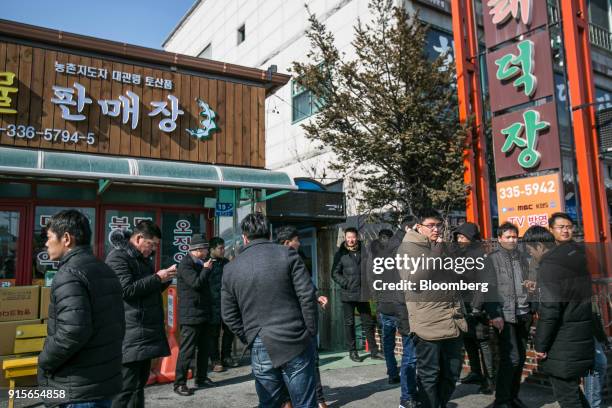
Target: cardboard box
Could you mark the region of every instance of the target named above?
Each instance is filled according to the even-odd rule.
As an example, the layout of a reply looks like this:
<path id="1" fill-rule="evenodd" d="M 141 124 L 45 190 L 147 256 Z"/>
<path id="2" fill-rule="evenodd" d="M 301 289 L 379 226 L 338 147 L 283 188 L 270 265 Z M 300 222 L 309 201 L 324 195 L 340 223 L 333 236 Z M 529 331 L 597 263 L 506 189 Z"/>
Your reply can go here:
<path id="1" fill-rule="evenodd" d="M 0 288 L 0 322 L 38 319 L 39 315 L 40 286 L 16 286 L 14 287 L 8 287 Z"/>
<path id="2" fill-rule="evenodd" d="M 16 332 L 16 328 L 21 325 L 36 324 L 41 323 L 41 320 L 37 319 L 35 320 L 28 320 L 5 322 L 0 322 L 0 355 L 8 355 L 13 354 L 14 350 L 14 345 Z"/>
<path id="3" fill-rule="evenodd" d="M 48 319 L 48 312 L 50 300 L 51 288 L 49 287 L 41 287 L 40 294 L 40 309 L 39 318 L 42 319 Z"/>

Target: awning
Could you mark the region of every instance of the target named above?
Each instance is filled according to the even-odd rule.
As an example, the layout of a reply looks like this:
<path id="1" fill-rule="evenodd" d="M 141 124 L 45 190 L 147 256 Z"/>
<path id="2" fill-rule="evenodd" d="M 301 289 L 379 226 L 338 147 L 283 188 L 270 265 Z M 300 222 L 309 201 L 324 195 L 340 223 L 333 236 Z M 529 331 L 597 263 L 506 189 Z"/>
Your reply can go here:
<path id="1" fill-rule="evenodd" d="M 142 159 L 73 153 L 56 152 L 0 147 L 0 173 L 7 174 L 99 180 L 119 181 L 150 184 L 232 187 L 240 187 L 270 189 L 298 190 L 291 178 L 283 172 L 237 167 L 228 167 L 204 164 Z"/>

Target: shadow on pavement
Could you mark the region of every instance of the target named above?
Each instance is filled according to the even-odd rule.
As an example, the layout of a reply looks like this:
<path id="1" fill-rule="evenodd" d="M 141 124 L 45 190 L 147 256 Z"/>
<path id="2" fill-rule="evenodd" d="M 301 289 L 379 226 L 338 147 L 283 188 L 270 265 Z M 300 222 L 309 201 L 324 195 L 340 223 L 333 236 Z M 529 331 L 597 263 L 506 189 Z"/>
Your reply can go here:
<path id="1" fill-rule="evenodd" d="M 365 399 L 379 392 L 395 388 L 399 388 L 399 384 L 388 384 L 388 379 L 386 378 L 367 383 L 354 386 L 338 387 L 331 388 L 324 385 L 324 395 L 329 405 L 333 407 L 339 407 L 349 403 Z M 398 404 L 399 402 L 399 391 L 398 393 Z"/>

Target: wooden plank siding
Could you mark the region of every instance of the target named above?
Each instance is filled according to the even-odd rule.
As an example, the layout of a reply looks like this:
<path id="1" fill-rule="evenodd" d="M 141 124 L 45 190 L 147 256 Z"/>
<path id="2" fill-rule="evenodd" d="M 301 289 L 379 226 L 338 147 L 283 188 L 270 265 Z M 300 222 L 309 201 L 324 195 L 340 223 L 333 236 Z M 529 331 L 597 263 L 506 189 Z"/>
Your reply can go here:
<path id="1" fill-rule="evenodd" d="M 30 148 L 37 148 L 94 154 L 101 154 L 263 168 L 265 164 L 264 112 L 266 91 L 262 85 L 222 79 L 217 76 L 187 74 L 173 70 L 140 65 L 135 61 L 99 58 L 67 51 L 0 41 L 0 72 L 13 72 L 16 76 L 13 85 L 19 92 L 9 94 L 12 100 L 11 108 L 17 110 L 17 114 L 0 114 L 0 129 L 11 125 L 33 127 L 37 133 L 33 138 L 8 137 L 6 130 L 0 132 L 0 145 Z M 126 124 L 122 123 L 123 104 L 118 116 L 104 115 L 100 101 L 119 100 L 120 95 L 127 97 L 128 90 L 138 95 L 138 127 L 131 129 L 131 115 Z M 166 110 L 171 113 L 170 95 L 177 97 L 183 114 L 177 117 L 175 131 L 165 132 L 160 129 L 160 121 L 171 117 L 164 112 L 150 118 L 149 113 L 154 109 L 150 102 L 159 101 L 167 103 Z M 199 139 L 190 135 L 186 129 L 197 129 L 203 119 L 197 101 L 198 97 L 206 102 L 216 114 L 217 130 L 210 133 L 209 137 Z M 68 106 L 70 114 L 83 114 L 86 118 L 82 121 L 63 119 L 61 106 L 50 101 L 56 97 L 53 86 L 75 89 L 72 95 L 73 106 Z M 63 142 L 61 132 L 56 140 L 45 140 L 45 129 L 55 135 L 54 129 L 81 136 L 78 142 Z M 78 74 L 79 65 L 107 70 L 107 78 Z M 75 82 L 85 87 L 87 96 L 93 102 L 85 103 L 81 112 L 77 110 L 78 93 L 74 86 Z M 171 90 L 146 85 L 146 77 L 171 80 L 174 86 Z M 140 75 L 140 83 L 136 84 L 113 78 L 113 71 Z M 55 63 L 66 65 L 71 63 L 77 66 L 77 75 L 57 71 Z M 94 133 L 95 144 L 87 144 L 87 133 Z M 114 111 L 113 106 L 109 105 L 109 112 Z"/>

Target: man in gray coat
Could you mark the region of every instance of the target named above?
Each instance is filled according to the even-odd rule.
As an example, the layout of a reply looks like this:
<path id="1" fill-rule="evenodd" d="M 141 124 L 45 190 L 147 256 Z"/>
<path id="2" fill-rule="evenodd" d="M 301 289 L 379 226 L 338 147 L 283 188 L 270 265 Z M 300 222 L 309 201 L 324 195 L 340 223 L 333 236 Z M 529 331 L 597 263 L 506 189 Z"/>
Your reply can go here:
<path id="1" fill-rule="evenodd" d="M 245 246 L 241 253 L 225 267 L 222 279 L 221 306 L 223 319 L 232 332 L 244 343 L 251 347 L 252 366 L 260 407 L 279 407 L 286 399 L 285 386 L 288 391 L 294 407 L 316 408 L 315 377 L 315 347 L 312 339 L 317 333 L 315 289 L 300 257 L 294 249 L 271 242 L 268 221 L 262 214 L 249 214 L 241 222 L 242 236 Z"/>

